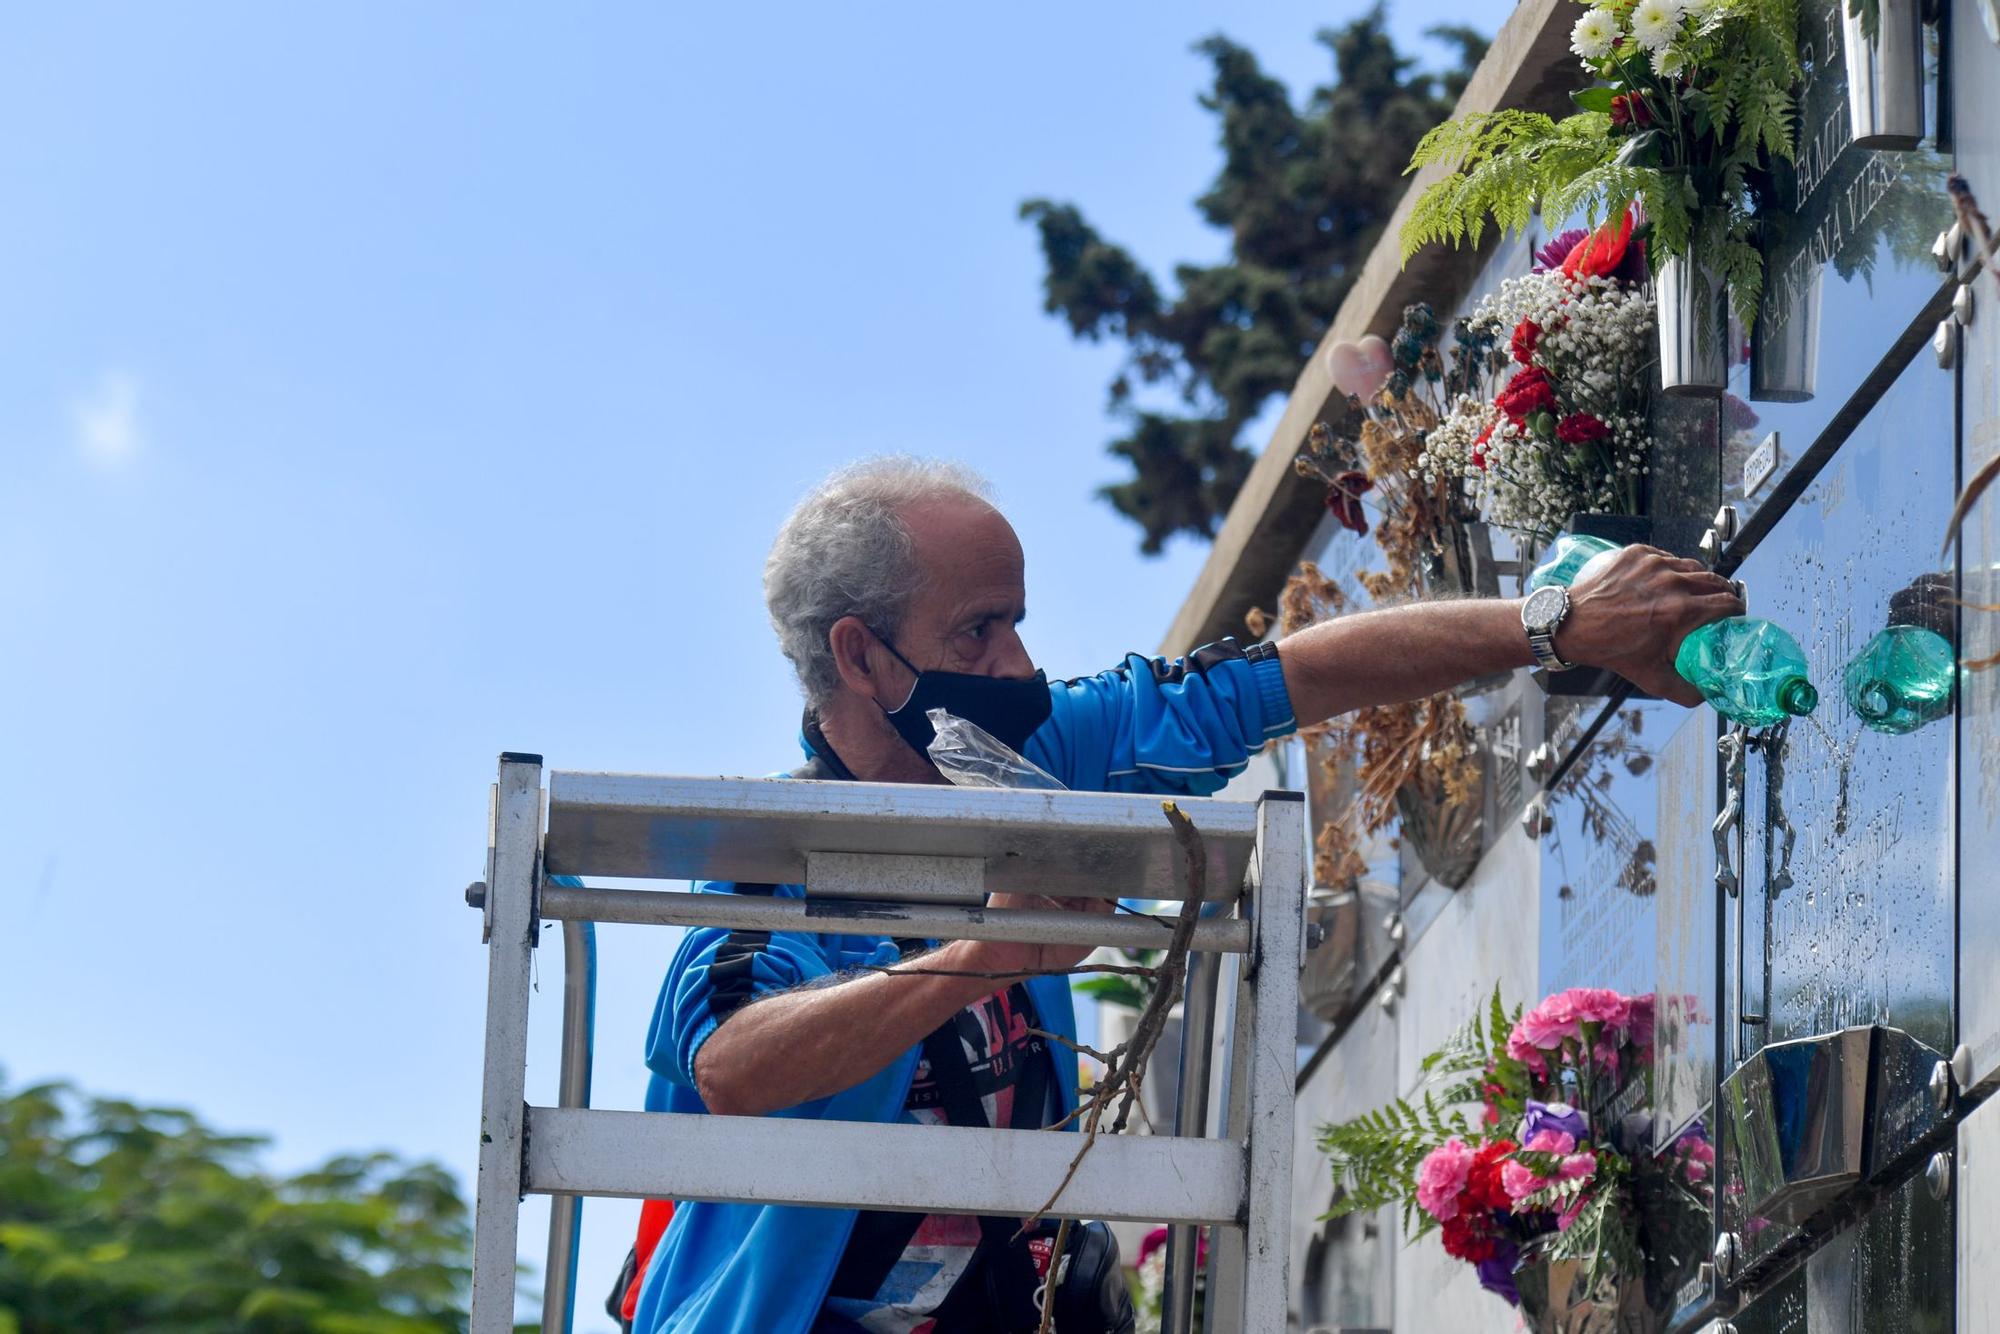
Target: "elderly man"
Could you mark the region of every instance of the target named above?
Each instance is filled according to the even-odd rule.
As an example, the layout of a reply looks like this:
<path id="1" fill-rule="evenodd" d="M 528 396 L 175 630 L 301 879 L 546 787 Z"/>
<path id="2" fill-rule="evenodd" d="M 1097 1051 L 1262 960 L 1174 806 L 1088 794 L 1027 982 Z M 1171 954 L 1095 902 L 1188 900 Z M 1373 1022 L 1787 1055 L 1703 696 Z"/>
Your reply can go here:
<path id="1" fill-rule="evenodd" d="M 805 497 L 779 534 L 764 572 L 769 615 L 806 694 L 803 777 L 918 783 L 945 781 L 927 757 L 928 709 L 940 706 L 980 724 L 1074 789 L 1208 795 L 1222 786 L 1258 748 L 1304 724 L 1365 706 L 1419 697 L 1545 656 L 1611 669 L 1668 699 L 1700 702 L 1669 665 L 1682 636 L 1699 625 L 1743 610 L 1726 582 L 1692 562 L 1636 547 L 1599 563 L 1529 641 L 1520 600 L 1434 602 L 1349 616 L 1246 651 L 1227 639 L 1172 663 L 1135 654 L 1099 675 L 1052 683 L 1036 670 L 1018 629 L 1027 612 L 1023 549 L 975 476 L 946 464 L 892 458 L 842 470 Z M 924 941 L 691 929 L 670 966 L 649 1033 L 650 1108 L 723 1114 L 1033 1127 L 1054 1123 L 1074 1104 L 1075 1054 L 1036 1033 L 1075 1034 L 1066 980 L 1042 974 L 1079 963 L 1084 949 L 957 940 L 922 953 L 921 972 L 901 973 Z M 680 1207 L 648 1268 L 634 1323 L 638 1330 L 739 1333 L 1014 1331 L 1010 1289 L 1035 1281 L 1008 1240 L 1017 1221 L 694 1202 Z M 702 891 L 799 896 L 800 885 L 701 884 Z"/>

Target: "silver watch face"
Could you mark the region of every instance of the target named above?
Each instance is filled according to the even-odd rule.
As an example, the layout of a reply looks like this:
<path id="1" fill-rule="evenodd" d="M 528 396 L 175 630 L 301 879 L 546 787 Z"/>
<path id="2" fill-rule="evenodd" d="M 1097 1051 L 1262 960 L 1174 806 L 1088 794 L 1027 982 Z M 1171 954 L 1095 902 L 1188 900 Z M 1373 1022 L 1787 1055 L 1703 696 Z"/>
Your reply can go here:
<path id="1" fill-rule="evenodd" d="M 1560 586 L 1550 585 L 1536 590 L 1529 595 L 1523 607 L 1522 618 L 1525 629 L 1532 634 L 1551 634 L 1560 624 L 1567 609 L 1567 590 Z"/>

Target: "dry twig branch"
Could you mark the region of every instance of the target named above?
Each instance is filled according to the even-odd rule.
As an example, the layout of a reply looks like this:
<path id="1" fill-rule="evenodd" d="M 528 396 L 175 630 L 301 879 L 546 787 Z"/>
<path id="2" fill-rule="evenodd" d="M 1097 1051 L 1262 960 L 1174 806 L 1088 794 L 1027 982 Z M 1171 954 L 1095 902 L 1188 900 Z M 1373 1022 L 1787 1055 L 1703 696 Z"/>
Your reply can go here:
<path id="1" fill-rule="evenodd" d="M 1161 804 L 1187 862 L 1187 888 L 1164 959 L 1157 967 L 1157 983 L 1130 1039 L 1108 1052 L 1106 1075 L 1062 1125 L 1082 1113 L 1084 1121 L 1083 1141 L 1064 1176 L 1047 1201 L 1021 1227 L 1025 1232 L 1053 1209 L 1096 1140 L 1105 1113 L 1113 1114 L 1107 1134 L 1122 1133 L 1139 1094 L 1139 1077 L 1163 1031 L 1169 1010 L 1183 990 L 1189 948 L 1206 894 L 1206 848 L 1199 831 L 1172 800 Z"/>

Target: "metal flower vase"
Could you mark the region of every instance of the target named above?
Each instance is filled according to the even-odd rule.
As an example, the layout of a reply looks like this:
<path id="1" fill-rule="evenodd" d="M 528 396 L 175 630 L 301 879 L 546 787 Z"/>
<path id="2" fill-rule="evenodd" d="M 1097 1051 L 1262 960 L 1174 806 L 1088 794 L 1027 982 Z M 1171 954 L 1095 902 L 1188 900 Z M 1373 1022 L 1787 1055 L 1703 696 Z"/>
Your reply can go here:
<path id="1" fill-rule="evenodd" d="M 1841 7 L 1851 134 L 1853 146 L 1884 150 L 1915 149 L 1924 135 L 1924 43 L 1922 5 L 1918 0 L 1864 0 L 1857 15 L 1848 0 Z"/>
<path id="2" fill-rule="evenodd" d="M 1659 1325 L 1645 1298 L 1643 1275 L 1622 1273 L 1606 1259 L 1600 1263 L 1593 1283 L 1588 1259 L 1545 1260 L 1530 1246 L 1514 1274 L 1525 1326 L 1536 1334 L 1657 1334 Z"/>
<path id="3" fill-rule="evenodd" d="M 1814 266 L 1810 277 L 1802 282 L 1769 285 L 1752 339 L 1749 397 L 1755 401 L 1799 402 L 1811 399 L 1815 393 L 1819 355 L 1820 323 L 1825 266 Z"/>
<path id="4" fill-rule="evenodd" d="M 1437 534 L 1434 545 L 1423 551 L 1421 569 L 1426 593 L 1433 596 L 1458 597 L 1495 597 L 1499 595 L 1499 569 L 1494 556 L 1491 530 L 1485 522 L 1477 520 L 1447 521 Z"/>
<path id="5" fill-rule="evenodd" d="M 1410 846 L 1425 871 L 1448 889 L 1460 889 L 1470 878 L 1483 852 L 1483 792 L 1472 801 L 1448 806 L 1441 798 L 1424 793 L 1407 783 L 1395 793 L 1400 835 Z M 1483 750 L 1480 757 L 1482 784 L 1488 773 Z"/>
<path id="6" fill-rule="evenodd" d="M 1712 269 L 1689 256 L 1667 256 L 1661 260 L 1655 277 L 1661 378 L 1663 391 L 1675 395 L 1712 396 L 1721 394 L 1727 381 L 1729 324 L 1726 286 Z"/>

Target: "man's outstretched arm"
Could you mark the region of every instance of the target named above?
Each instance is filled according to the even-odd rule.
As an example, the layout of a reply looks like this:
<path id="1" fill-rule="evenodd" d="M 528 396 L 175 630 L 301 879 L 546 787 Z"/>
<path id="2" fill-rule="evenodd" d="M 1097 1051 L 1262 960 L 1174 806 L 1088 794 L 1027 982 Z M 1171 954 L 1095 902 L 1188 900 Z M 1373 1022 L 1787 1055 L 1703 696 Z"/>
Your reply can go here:
<path id="1" fill-rule="evenodd" d="M 1517 599 L 1470 599 L 1416 604 L 1343 616 L 1281 639 L 1278 652 L 1297 721 L 1303 726 L 1364 707 L 1421 698 L 1480 676 L 1532 664 Z M 1696 562 L 1635 545 L 1592 564 L 1571 591 L 1571 611 L 1555 637 L 1555 649 L 1567 662 L 1612 670 L 1654 694 L 1690 706 L 1700 702 L 1700 694 L 1674 672 L 1671 661 L 1683 638 L 1698 626 L 1744 611 L 1728 582 Z"/>

